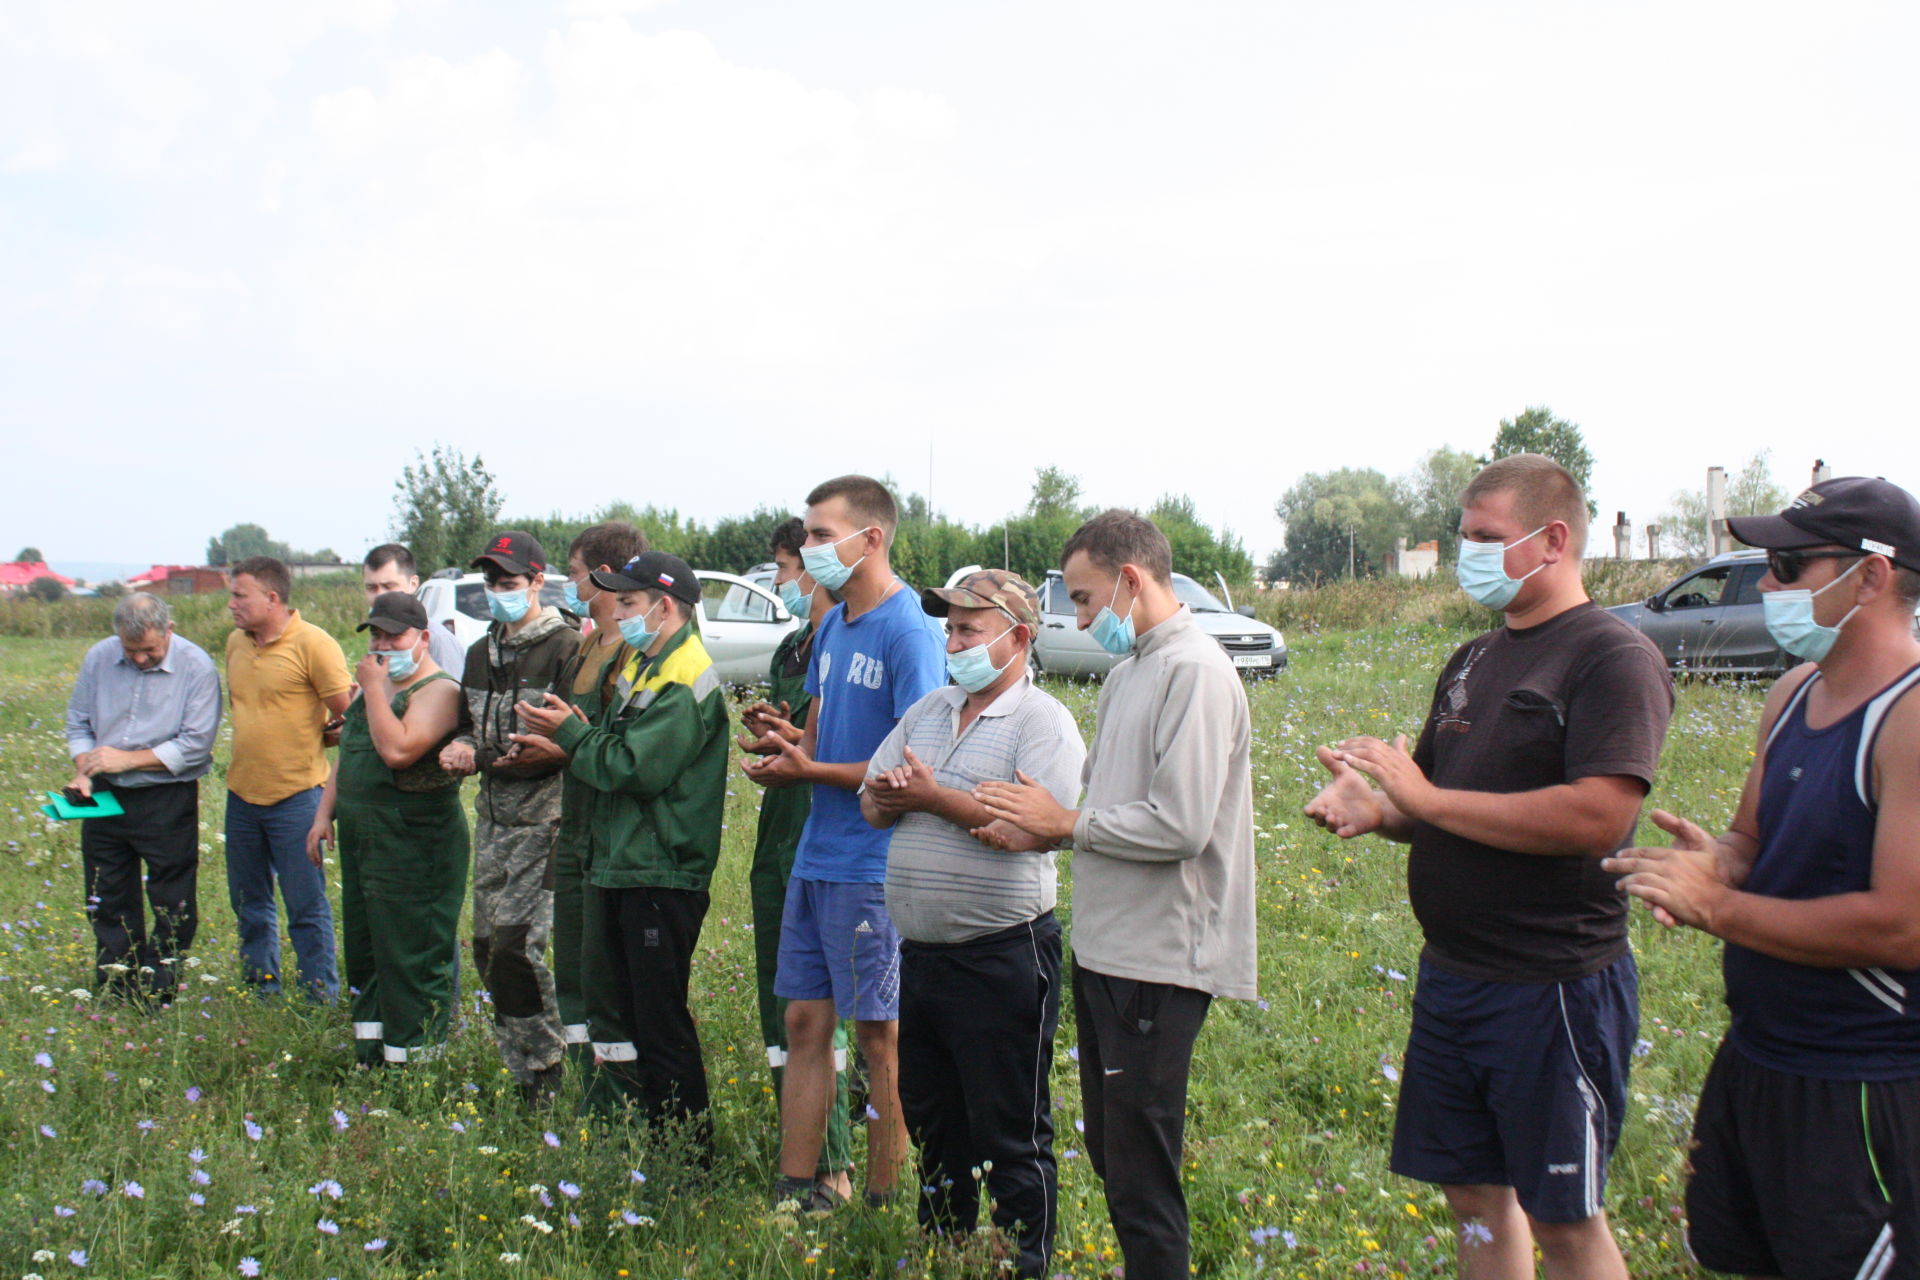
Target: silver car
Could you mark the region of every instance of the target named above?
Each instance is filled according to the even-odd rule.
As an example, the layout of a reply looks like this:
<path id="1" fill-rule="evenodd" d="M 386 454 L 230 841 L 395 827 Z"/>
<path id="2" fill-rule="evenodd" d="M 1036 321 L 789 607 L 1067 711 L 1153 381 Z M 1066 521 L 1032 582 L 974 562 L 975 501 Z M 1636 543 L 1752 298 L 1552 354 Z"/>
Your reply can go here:
<path id="1" fill-rule="evenodd" d="M 1765 551 L 1750 549 L 1719 554 L 1643 602 L 1610 607 L 1608 611 L 1635 626 L 1655 642 L 1673 671 L 1777 676 L 1796 662 L 1779 648 L 1766 628 L 1759 584 L 1767 570 Z"/>
<path id="2" fill-rule="evenodd" d="M 1218 642 L 1242 675 L 1269 676 L 1286 667 L 1289 658 L 1281 632 L 1252 618 L 1252 606 L 1230 607 L 1190 577 L 1175 572 L 1172 577 L 1175 596 L 1192 610 L 1196 624 Z M 1053 570 L 1040 590 L 1042 625 L 1035 640 L 1033 657 L 1036 668 L 1059 675 L 1104 676 L 1120 659 L 1101 648 L 1088 631 L 1079 630 L 1074 609 L 1059 571 Z"/>

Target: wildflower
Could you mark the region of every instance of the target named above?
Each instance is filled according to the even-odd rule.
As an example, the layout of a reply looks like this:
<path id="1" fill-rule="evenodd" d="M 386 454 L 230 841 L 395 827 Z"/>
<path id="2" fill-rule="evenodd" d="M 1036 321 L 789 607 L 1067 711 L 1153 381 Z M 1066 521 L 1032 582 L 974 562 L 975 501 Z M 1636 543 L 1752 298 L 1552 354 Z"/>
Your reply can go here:
<path id="1" fill-rule="evenodd" d="M 42 1124 L 39 1128 L 41 1135 L 49 1139 L 57 1138 L 57 1132 L 49 1125 Z"/>
<path id="2" fill-rule="evenodd" d="M 1281 1238 L 1284 1244 L 1290 1249 L 1297 1248 L 1297 1238 L 1294 1232 L 1290 1230 L 1286 1230 L 1281 1233 Z"/>
<path id="3" fill-rule="evenodd" d="M 245 1133 L 249 1140 L 257 1142 L 261 1140 L 264 1131 L 260 1125 L 249 1119 L 244 1122 Z"/>
<path id="4" fill-rule="evenodd" d="M 1469 1221 L 1462 1225 L 1460 1232 L 1463 1243 L 1472 1244 L 1492 1244 L 1494 1236 L 1490 1229 L 1481 1221 L 1476 1219 Z"/>
<path id="5" fill-rule="evenodd" d="M 466 1125 L 457 1120 L 452 1122 L 450 1126 L 453 1132 L 462 1133 L 466 1133 Z"/>
<path id="6" fill-rule="evenodd" d="M 197 1192 L 189 1193 L 188 1200 L 189 1204 L 194 1207 L 204 1207 L 206 1203 L 205 1196 Z"/>
<path id="7" fill-rule="evenodd" d="M 65 1218 L 75 1216 L 76 1210 L 66 1206 L 55 1204 L 53 1207 L 53 1211 L 56 1217 Z"/>
<path id="8" fill-rule="evenodd" d="M 337 1223 L 323 1216 L 316 1224 L 316 1230 L 328 1235 L 337 1235 L 340 1229 Z"/>
<path id="9" fill-rule="evenodd" d="M 57 1088 L 51 1080 L 42 1080 L 41 1085 L 44 1092 L 50 1095 L 57 1092 Z"/>
<path id="10" fill-rule="evenodd" d="M 376 1237 L 366 1242 L 363 1246 L 363 1250 L 370 1253 L 377 1252 L 383 1249 L 387 1246 L 388 1242 L 384 1237 Z"/>
<path id="11" fill-rule="evenodd" d="M 543 1136 L 543 1140 L 545 1144 L 552 1148 L 558 1148 L 561 1144 L 559 1137 L 553 1131 L 546 1131 Z"/>
<path id="12" fill-rule="evenodd" d="M 75 1249 L 68 1252 L 67 1259 L 74 1267 L 85 1268 L 88 1264 L 88 1252 L 83 1249 Z"/>
<path id="13" fill-rule="evenodd" d="M 348 1118 L 344 1112 L 338 1109 L 334 1109 L 331 1114 L 331 1121 L 337 1132 L 345 1132 L 349 1127 Z"/>
<path id="14" fill-rule="evenodd" d="M 521 1216 L 520 1221 L 543 1234 L 551 1234 L 554 1228 L 548 1223 L 535 1217 L 531 1214 L 525 1214 Z"/>
<path id="15" fill-rule="evenodd" d="M 567 1221 L 570 1227 L 578 1230 L 581 1226 L 581 1222 L 577 1214 L 569 1213 L 567 1217 Z"/>
<path id="16" fill-rule="evenodd" d="M 644 1184 L 647 1180 L 646 1175 L 638 1170 L 630 1170 L 630 1181 L 635 1184 Z"/>
<path id="17" fill-rule="evenodd" d="M 557 1184 L 557 1189 L 569 1199 L 576 1199 L 582 1194 L 579 1186 L 563 1180 Z"/>
<path id="18" fill-rule="evenodd" d="M 204 1169 L 196 1168 L 190 1172 L 190 1181 L 196 1186 L 206 1186 L 211 1184 L 211 1177 Z"/>
<path id="19" fill-rule="evenodd" d="M 1649 1055 L 1653 1046 L 1650 1040 L 1642 1038 L 1636 1040 L 1633 1050 L 1634 1057 L 1645 1057 Z"/>
<path id="20" fill-rule="evenodd" d="M 41 1068 L 47 1070 L 53 1070 L 53 1061 L 50 1054 L 44 1051 L 35 1054 L 34 1059 L 35 1064 Z"/>
<path id="21" fill-rule="evenodd" d="M 499 1261 L 506 1263 L 519 1263 L 522 1259 L 522 1254 L 515 1252 L 504 1252 L 499 1255 Z"/>
<path id="22" fill-rule="evenodd" d="M 31 1255 L 33 1261 L 37 1263 L 53 1261 L 57 1256 L 51 1250 L 41 1249 L 36 1251 Z"/>
<path id="23" fill-rule="evenodd" d="M 482 1145 L 478 1149 L 481 1154 L 490 1156 L 498 1154 L 499 1150 L 498 1146 Z"/>
<path id="24" fill-rule="evenodd" d="M 198 1086 L 190 1086 L 185 1092 L 185 1098 L 188 1103 L 197 1103 L 202 1096 L 202 1092 Z"/>
<path id="25" fill-rule="evenodd" d="M 324 1194 L 330 1198 L 337 1201 L 343 1198 L 344 1194 L 342 1186 L 335 1180 L 329 1178 L 321 1180 L 307 1189 L 309 1194 L 317 1198 Z"/>
<path id="26" fill-rule="evenodd" d="M 242 1204 L 235 1207 L 234 1212 L 237 1215 L 252 1215 L 257 1214 L 257 1208 L 251 1204 Z"/>
<path id="27" fill-rule="evenodd" d="M 104 1196 L 109 1190 L 108 1185 L 101 1180 L 90 1178 L 83 1181 L 82 1188 L 84 1193 L 96 1196 Z"/>
<path id="28" fill-rule="evenodd" d="M 138 1122 L 136 1126 L 140 1131 L 145 1132 L 151 1131 L 155 1126 L 155 1122 L 150 1119 L 143 1119 Z"/>
<path id="29" fill-rule="evenodd" d="M 144 1199 L 145 1195 L 144 1188 L 136 1181 L 130 1180 L 123 1185 L 122 1191 L 129 1199 Z"/>
<path id="30" fill-rule="evenodd" d="M 202 1163 L 206 1157 L 203 1149 L 197 1146 L 189 1151 L 188 1158 L 195 1164 Z"/>
<path id="31" fill-rule="evenodd" d="M 261 1271 L 260 1263 L 253 1256 L 242 1257 L 237 1269 L 242 1276 L 251 1278 L 259 1276 Z"/>
<path id="32" fill-rule="evenodd" d="M 638 1226 L 642 1220 L 641 1216 L 630 1210 L 623 1209 L 621 1213 L 622 1221 L 628 1226 Z"/>

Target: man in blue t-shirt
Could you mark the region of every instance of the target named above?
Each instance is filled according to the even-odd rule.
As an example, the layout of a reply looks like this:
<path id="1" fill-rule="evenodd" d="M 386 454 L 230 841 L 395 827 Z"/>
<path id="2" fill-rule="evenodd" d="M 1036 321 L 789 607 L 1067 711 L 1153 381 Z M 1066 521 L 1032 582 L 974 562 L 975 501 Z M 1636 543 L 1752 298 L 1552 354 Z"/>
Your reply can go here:
<path id="1" fill-rule="evenodd" d="M 839 1018 L 852 1017 L 870 1078 L 868 1201 L 881 1204 L 891 1197 L 907 1149 L 897 1084 L 898 937 L 885 909 L 884 887 L 889 833 L 867 824 L 857 798 L 874 751 L 913 704 L 945 681 L 945 637 L 891 568 L 888 551 L 897 523 L 897 506 L 885 485 L 857 474 L 826 481 L 808 495 L 803 563 L 815 582 L 841 602 L 826 615 L 815 639 L 805 688 L 812 697 L 807 724 L 797 738 L 775 731 L 760 740 L 772 752 L 745 760 L 746 775 L 760 785 L 812 785 L 812 805 L 797 851 L 783 912 L 775 994 L 787 1000 L 788 1059 L 781 1091 L 782 1141 L 774 1201 L 797 1200 L 804 1209 L 830 1208 L 842 1197 L 814 1177 L 834 1090 L 833 1031 Z"/>
<path id="2" fill-rule="evenodd" d="M 1897 1280 L 1920 1276 L 1920 922 L 1920 697 L 1920 643 L 1913 626 L 1920 595 L 1920 500 L 1884 479 L 1845 476 L 1816 483 L 1778 515 L 1731 518 L 1733 536 L 1768 551 L 1768 574 L 1761 582 L 1768 629 L 1782 649 L 1803 661 L 1773 686 L 1761 715 L 1755 755 L 1728 831 L 1717 839 L 1669 812 L 1651 815 L 1677 841 L 1670 849 L 1630 848 L 1603 863 L 1668 926 L 1688 925 L 1725 940 L 1723 967 L 1731 1024 L 1699 1094 L 1686 1195 L 1689 1252 L 1708 1271 L 1806 1280 Z"/>

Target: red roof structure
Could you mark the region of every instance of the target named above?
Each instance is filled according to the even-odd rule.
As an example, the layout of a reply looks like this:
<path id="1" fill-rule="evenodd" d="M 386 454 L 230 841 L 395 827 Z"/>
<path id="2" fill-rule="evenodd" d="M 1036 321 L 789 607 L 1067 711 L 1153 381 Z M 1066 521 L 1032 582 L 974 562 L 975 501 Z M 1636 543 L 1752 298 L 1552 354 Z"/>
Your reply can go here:
<path id="1" fill-rule="evenodd" d="M 18 561 L 0 563 L 0 591 L 10 592 L 21 590 L 38 578 L 51 577 L 67 588 L 74 586 L 74 580 L 54 571 L 43 561 L 29 562 Z"/>

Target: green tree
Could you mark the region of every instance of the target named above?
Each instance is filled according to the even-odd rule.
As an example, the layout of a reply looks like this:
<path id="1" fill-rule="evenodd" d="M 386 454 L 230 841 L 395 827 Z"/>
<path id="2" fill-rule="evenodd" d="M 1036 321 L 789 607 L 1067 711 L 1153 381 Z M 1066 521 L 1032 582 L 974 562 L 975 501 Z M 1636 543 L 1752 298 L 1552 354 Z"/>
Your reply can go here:
<path id="1" fill-rule="evenodd" d="M 1662 555 L 1686 558 L 1703 558 L 1711 547 L 1707 495 L 1703 488 L 1677 491 L 1673 496 L 1671 509 L 1660 517 Z M 1764 450 L 1749 456 L 1737 474 L 1728 480 L 1726 495 L 1727 515 L 1736 516 L 1777 513 L 1787 505 L 1789 494 L 1771 475 L 1770 451 Z"/>
<path id="2" fill-rule="evenodd" d="M 211 565 L 224 566 L 254 556 L 270 556 L 286 561 L 296 560 L 296 555 L 287 543 L 273 539 L 264 527 L 253 523 L 241 523 L 230 527 L 222 533 L 209 539 L 206 561 Z"/>
<path id="3" fill-rule="evenodd" d="M 423 573 L 430 573 L 443 566 L 465 565 L 482 546 L 487 536 L 498 528 L 503 499 L 494 477 L 477 454 L 470 460 L 457 449 L 436 442 L 429 456 L 415 450 L 415 462 L 406 466 L 395 484 L 394 511 L 391 531 L 396 540 L 409 547 Z"/>
<path id="4" fill-rule="evenodd" d="M 1253 575 L 1253 560 L 1239 538 L 1226 531 L 1217 532 L 1200 520 L 1191 496 L 1167 494 L 1161 497 L 1146 514 L 1170 541 L 1173 569 L 1194 578 L 1209 590 L 1216 590 L 1215 575 L 1223 576 L 1230 585 L 1249 586 Z"/>
<path id="5" fill-rule="evenodd" d="M 18 551 L 15 558 L 15 562 L 28 564 L 44 562 L 45 558 L 39 547 L 25 546 Z"/>
<path id="6" fill-rule="evenodd" d="M 55 603 L 65 598 L 68 594 L 67 588 L 56 578 L 49 576 L 39 576 L 29 582 L 26 589 L 29 596 L 45 603 Z"/>
<path id="7" fill-rule="evenodd" d="M 761 506 L 749 515 L 724 517 L 716 522 L 707 534 L 703 562 L 695 563 L 694 567 L 738 574 L 771 559 L 770 542 L 773 532 L 790 517 L 789 512 Z"/>
<path id="8" fill-rule="evenodd" d="M 1407 514 L 1407 524 L 1402 532 L 1412 546 L 1432 539 L 1440 544 L 1443 560 L 1450 561 L 1454 558 L 1460 512 L 1459 497 L 1482 465 L 1480 460 L 1465 451 L 1442 447 L 1428 453 L 1398 484 Z"/>
<path id="9" fill-rule="evenodd" d="M 1066 515 L 1079 516 L 1081 512 L 1082 485 L 1078 477 L 1066 473 L 1058 467 L 1049 466 L 1036 469 L 1035 480 L 1026 511 L 1029 516 L 1046 517 Z"/>
<path id="10" fill-rule="evenodd" d="M 1490 451 L 1491 459 L 1526 452 L 1542 454 L 1560 463 L 1572 476 L 1584 492 L 1589 491 L 1593 461 L 1579 426 L 1555 416 L 1547 406 L 1531 406 L 1514 419 L 1501 421 Z M 1597 514 L 1598 508 L 1589 493 L 1588 506 L 1590 517 Z"/>
<path id="11" fill-rule="evenodd" d="M 1286 526 L 1284 546 L 1269 565 L 1270 579 L 1303 582 L 1376 573 L 1383 567 L 1386 555 L 1409 522 L 1403 497 L 1385 475 L 1375 469 L 1344 468 L 1331 472 L 1306 474 L 1276 503 L 1276 513 Z"/>

